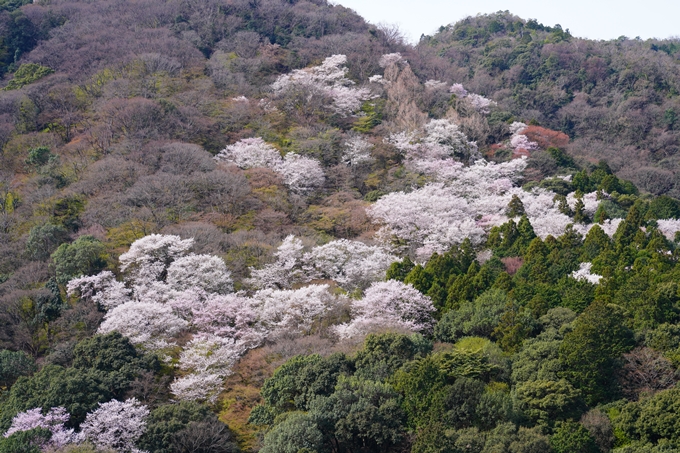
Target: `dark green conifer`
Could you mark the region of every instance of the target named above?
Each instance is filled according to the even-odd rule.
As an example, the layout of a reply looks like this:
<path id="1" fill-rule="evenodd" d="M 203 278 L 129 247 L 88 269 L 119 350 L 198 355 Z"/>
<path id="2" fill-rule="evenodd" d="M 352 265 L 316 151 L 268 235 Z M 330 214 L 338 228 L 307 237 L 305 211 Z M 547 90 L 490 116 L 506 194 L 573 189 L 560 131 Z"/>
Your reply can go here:
<path id="1" fill-rule="evenodd" d="M 582 199 L 578 199 L 574 208 L 574 221 L 578 223 L 587 223 L 588 219 L 588 218 L 585 212 L 585 207 L 584 203 Z"/>
<path id="2" fill-rule="evenodd" d="M 511 201 L 510 201 L 506 210 L 506 215 L 511 218 L 519 217 L 525 215 L 525 209 L 522 201 L 517 195 L 513 195 Z"/>

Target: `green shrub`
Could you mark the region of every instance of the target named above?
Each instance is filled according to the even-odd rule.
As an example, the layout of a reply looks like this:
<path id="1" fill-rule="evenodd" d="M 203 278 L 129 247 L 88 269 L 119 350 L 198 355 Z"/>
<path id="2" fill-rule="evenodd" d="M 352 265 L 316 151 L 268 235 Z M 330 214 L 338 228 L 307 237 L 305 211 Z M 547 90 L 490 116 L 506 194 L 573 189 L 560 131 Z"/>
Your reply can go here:
<path id="1" fill-rule="evenodd" d="M 54 72 L 51 68 L 33 63 L 29 63 L 25 64 L 22 64 L 16 72 L 15 71 L 14 77 L 3 90 L 15 90 L 32 83 Z"/>
<path id="2" fill-rule="evenodd" d="M 93 275 L 106 268 L 108 255 L 107 256 L 105 246 L 97 239 L 92 236 L 86 235 L 80 237 L 71 244 L 61 244 L 51 256 L 55 269 L 57 282 L 64 285 L 71 279 L 84 275 Z"/>

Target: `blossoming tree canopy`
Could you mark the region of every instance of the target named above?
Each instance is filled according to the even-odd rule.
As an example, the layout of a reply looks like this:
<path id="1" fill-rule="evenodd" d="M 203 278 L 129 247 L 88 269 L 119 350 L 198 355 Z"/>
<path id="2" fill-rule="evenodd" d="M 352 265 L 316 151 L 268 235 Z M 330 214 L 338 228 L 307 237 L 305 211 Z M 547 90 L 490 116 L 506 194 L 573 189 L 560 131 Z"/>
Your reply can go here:
<path id="1" fill-rule="evenodd" d="M 284 182 L 294 193 L 306 193 L 323 185 L 325 178 L 324 172 L 318 160 L 290 152 L 282 157 L 276 149 L 259 138 L 252 138 L 242 140 L 229 146 L 220 152 L 214 159 L 232 163 L 243 169 L 255 168 L 259 167 L 268 168 L 282 175 Z"/>
<path id="2" fill-rule="evenodd" d="M 116 280 L 114 274 L 109 271 L 104 271 L 99 274 L 92 276 L 83 276 L 72 280 L 68 282 L 67 289 L 68 295 L 72 296 L 79 293 L 81 299 L 96 303 L 107 309 L 111 309 L 130 301 L 132 292 L 124 283 Z"/>
<path id="3" fill-rule="evenodd" d="M 179 236 L 169 235 L 151 234 L 134 242 L 128 251 L 119 257 L 121 271 L 126 272 L 130 275 L 131 279 L 141 284 L 164 279 L 168 267 L 174 260 L 187 254 L 193 244 L 193 239 L 182 240 Z"/>
<path id="4" fill-rule="evenodd" d="M 395 280 L 389 280 L 384 282 L 377 282 L 373 284 L 366 290 L 363 298 L 352 302 L 353 319 L 348 323 L 337 326 L 336 330 L 341 337 L 346 338 L 378 331 L 393 330 L 408 332 L 430 332 L 434 322 L 432 315 L 435 310 L 430 299 L 411 286 Z"/>
<path id="5" fill-rule="evenodd" d="M 129 338 L 133 344 L 141 345 L 151 350 L 164 349 L 174 344 L 173 338 L 189 326 L 188 322 L 174 314 L 171 306 L 154 302 L 133 301 L 118 306 L 106 313 L 104 321 L 99 328 L 99 333 L 119 332 Z"/>
<path id="6" fill-rule="evenodd" d="M 346 165 L 354 166 L 372 161 L 371 150 L 374 146 L 359 135 L 354 135 L 347 140 L 344 147 L 342 159 Z"/>
<path id="7" fill-rule="evenodd" d="M 259 288 L 290 288 L 294 283 L 308 282 L 318 279 L 328 279 L 333 280 L 342 287 L 349 290 L 367 287 L 371 282 L 383 279 L 387 269 L 392 262 L 397 261 L 398 257 L 388 252 L 380 246 L 370 246 L 358 241 L 343 239 L 332 241 L 324 245 L 315 247 L 305 254 L 301 240 L 291 235 L 286 238 L 278 248 L 274 255 L 278 259 L 273 263 L 269 264 L 260 269 L 251 269 L 251 275 L 250 284 Z"/>
<path id="8" fill-rule="evenodd" d="M 49 441 L 49 446 L 55 448 L 60 448 L 75 441 L 76 437 L 74 430 L 65 428 L 64 424 L 69 421 L 70 417 L 65 408 L 61 407 L 53 407 L 44 415 L 42 408 L 38 407 L 19 413 L 12 419 L 12 423 L 9 429 L 5 432 L 4 437 L 8 437 L 17 432 L 28 431 L 37 428 L 41 428 L 49 430 L 51 434 Z"/>
<path id="9" fill-rule="evenodd" d="M 280 96 L 290 91 L 297 90 L 303 90 L 306 98 L 310 99 L 315 96 L 323 96 L 331 99 L 333 103 L 327 107 L 333 112 L 341 116 L 346 116 L 358 110 L 364 101 L 373 97 L 369 88 L 354 88 L 355 83 L 346 77 L 348 70 L 345 65 L 348 58 L 344 55 L 334 55 L 325 59 L 321 65 L 303 69 L 295 70 L 291 73 L 281 75 L 271 86 L 274 96 Z"/>
<path id="10" fill-rule="evenodd" d="M 468 92 L 461 83 L 455 83 L 449 88 L 449 92 L 456 96 L 457 98 L 465 100 L 475 110 L 483 114 L 489 114 L 491 106 L 497 105 L 496 102 L 478 94 Z"/>
<path id="11" fill-rule="evenodd" d="M 600 275 L 591 273 L 592 263 L 581 263 L 579 270 L 575 271 L 571 274 L 571 277 L 577 280 L 586 281 L 592 284 L 597 285 L 603 277 Z"/>
<path id="12" fill-rule="evenodd" d="M 240 168 L 245 169 L 260 167 L 275 169 L 280 164 L 282 159 L 278 150 L 272 146 L 268 144 L 260 137 L 243 139 L 233 144 L 228 146 L 218 154 L 215 158 L 219 160 L 233 163 Z"/>
<path id="13" fill-rule="evenodd" d="M 113 449 L 119 451 L 136 451 L 135 444 L 146 430 L 146 420 L 149 414 L 149 409 L 133 397 L 123 402 L 115 400 L 100 404 L 99 408 L 88 414 L 85 420 L 80 426 L 81 430 L 79 434 L 79 439 L 90 441 L 97 447 L 101 449 Z"/>

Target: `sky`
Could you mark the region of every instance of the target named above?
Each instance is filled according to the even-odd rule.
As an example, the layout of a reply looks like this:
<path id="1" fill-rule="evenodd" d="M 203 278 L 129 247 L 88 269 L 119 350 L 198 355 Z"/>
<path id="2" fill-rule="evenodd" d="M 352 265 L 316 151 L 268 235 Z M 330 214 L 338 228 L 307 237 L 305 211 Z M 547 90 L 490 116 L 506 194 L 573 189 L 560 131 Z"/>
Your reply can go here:
<path id="1" fill-rule="evenodd" d="M 441 0 L 331 0 L 335 4 L 340 4 L 354 10 L 368 21 L 375 24 L 382 23 L 397 25 L 411 43 L 416 43 L 422 34 L 433 34 L 439 27 L 479 13 L 489 13 L 508 10 L 512 13 L 525 19 L 535 18 L 541 23 L 548 26 L 559 24 L 565 29 L 569 29 L 573 36 L 594 39 L 614 39 L 621 36 L 646 38 L 659 38 L 680 37 L 680 0 L 571 0 L 567 1 L 543 0 L 473 0 L 463 1 Z"/>

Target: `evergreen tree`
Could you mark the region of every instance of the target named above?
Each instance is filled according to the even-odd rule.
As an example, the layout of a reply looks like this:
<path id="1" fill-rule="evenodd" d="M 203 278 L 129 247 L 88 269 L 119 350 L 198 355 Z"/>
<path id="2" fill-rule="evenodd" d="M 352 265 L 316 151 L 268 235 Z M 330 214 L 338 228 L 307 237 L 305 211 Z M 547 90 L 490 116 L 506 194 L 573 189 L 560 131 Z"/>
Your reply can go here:
<path id="1" fill-rule="evenodd" d="M 573 217 L 575 222 L 585 224 L 589 220 L 585 212 L 585 205 L 582 199 L 578 199 L 574 208 L 574 217 Z"/>
<path id="2" fill-rule="evenodd" d="M 563 366 L 562 375 L 578 389 L 582 391 L 586 402 L 591 405 L 610 400 L 616 397 L 615 373 L 618 361 L 622 354 L 630 350 L 634 343 L 632 333 L 626 324 L 622 309 L 618 306 L 596 301 L 587 308 L 579 318 L 575 321 L 574 330 L 566 335 L 564 341 L 560 347 L 560 360 Z"/>
<path id="3" fill-rule="evenodd" d="M 524 205 L 520 198 L 516 195 L 513 195 L 511 201 L 510 201 L 506 210 L 506 215 L 511 218 L 519 217 L 525 215 L 525 210 Z"/>

